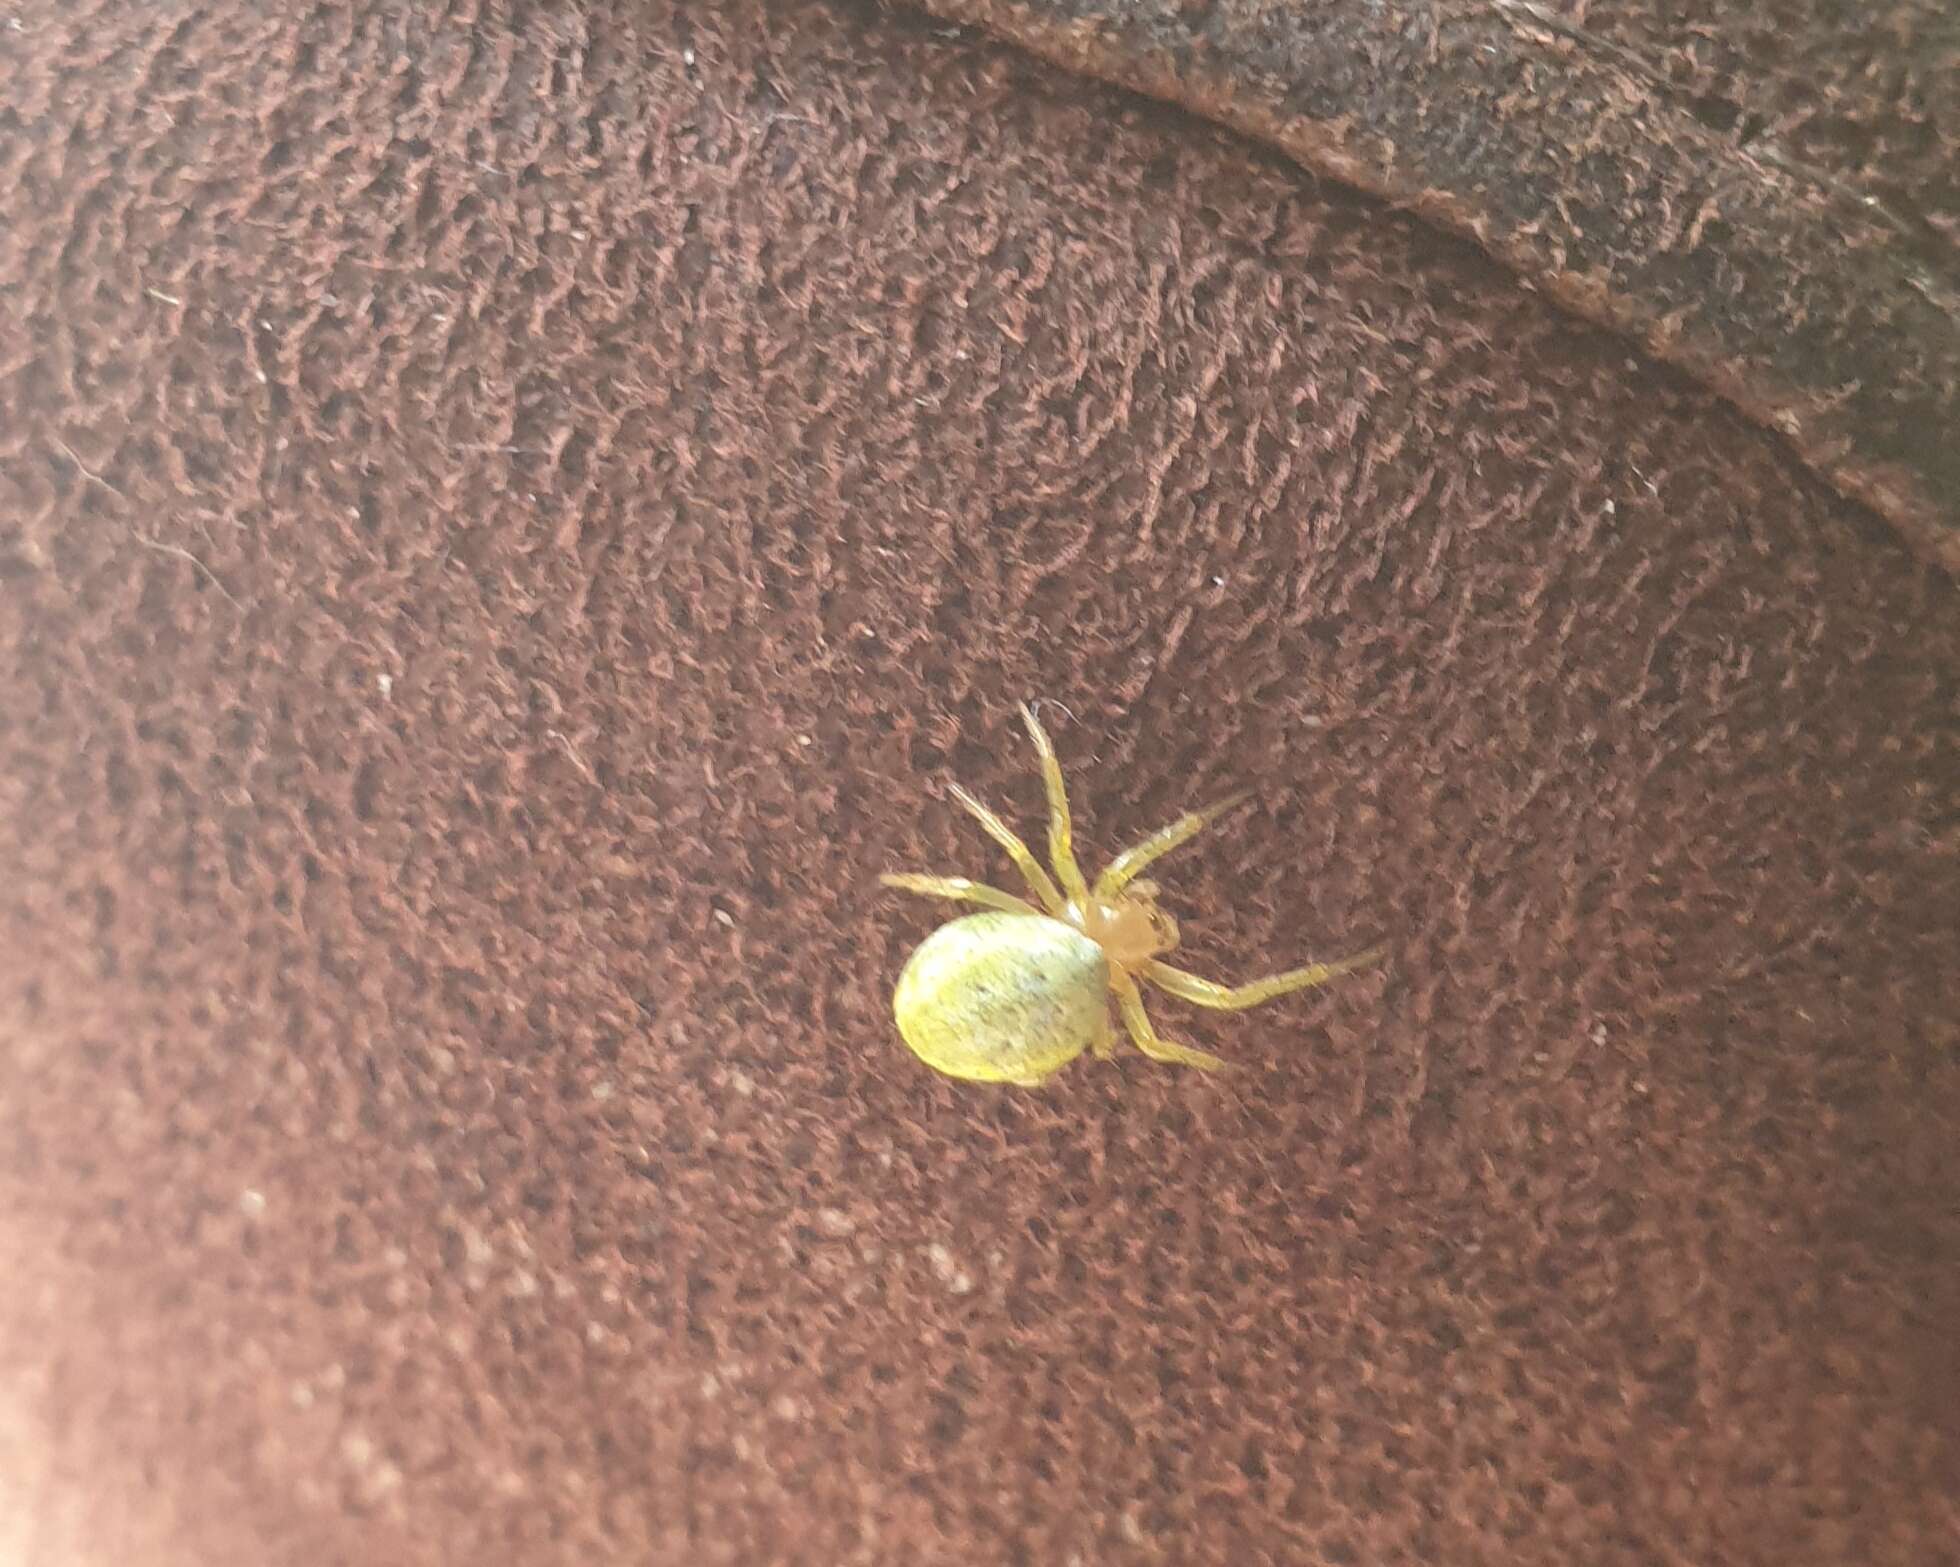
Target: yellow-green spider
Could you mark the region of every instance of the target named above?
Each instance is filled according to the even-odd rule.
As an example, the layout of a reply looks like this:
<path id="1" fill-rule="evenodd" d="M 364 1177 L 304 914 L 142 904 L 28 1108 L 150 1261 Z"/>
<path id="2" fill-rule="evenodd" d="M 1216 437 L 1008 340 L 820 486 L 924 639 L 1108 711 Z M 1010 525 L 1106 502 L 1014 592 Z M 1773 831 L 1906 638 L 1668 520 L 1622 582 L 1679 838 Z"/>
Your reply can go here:
<path id="1" fill-rule="evenodd" d="M 1156 904 L 1158 888 L 1138 873 L 1249 797 L 1242 793 L 1186 814 L 1116 857 L 1090 886 L 1076 861 L 1064 782 L 1053 745 L 1029 706 L 1019 708 L 1038 755 L 1048 798 L 1050 874 L 1002 819 L 956 784 L 954 798 L 1008 854 L 1039 903 L 957 876 L 885 874 L 885 886 L 986 907 L 939 927 L 911 955 L 896 984 L 893 1013 L 904 1041 L 928 1066 L 959 1079 L 1036 1086 L 1087 1050 L 1103 1058 L 1114 1052 L 1107 1000 L 1112 991 L 1129 1036 L 1148 1058 L 1211 1070 L 1227 1064 L 1213 1054 L 1160 1039 L 1145 1011 L 1140 980 L 1202 1006 L 1237 1011 L 1313 985 L 1380 958 L 1382 946 L 1333 962 L 1311 964 L 1232 988 L 1203 979 L 1159 960 L 1179 942 L 1177 923 Z"/>

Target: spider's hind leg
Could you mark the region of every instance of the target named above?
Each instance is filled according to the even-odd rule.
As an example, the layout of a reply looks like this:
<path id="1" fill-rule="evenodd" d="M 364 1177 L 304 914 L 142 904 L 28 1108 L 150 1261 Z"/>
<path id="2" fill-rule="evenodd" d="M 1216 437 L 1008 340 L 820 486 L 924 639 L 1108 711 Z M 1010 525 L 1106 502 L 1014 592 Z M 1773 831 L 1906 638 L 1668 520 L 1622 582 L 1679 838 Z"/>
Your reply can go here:
<path id="1" fill-rule="evenodd" d="M 977 903 L 993 909 L 1014 913 L 1037 914 L 1041 912 L 1034 905 L 1014 895 L 963 877 L 902 873 L 893 873 L 880 876 L 880 882 L 887 887 L 950 900 Z"/>
<path id="2" fill-rule="evenodd" d="M 1066 911 L 1066 904 L 1053 880 L 1021 839 L 991 810 L 956 782 L 950 786 L 950 791 L 957 803 L 977 820 L 983 829 L 1006 852 L 1046 910 L 1060 918 Z"/>
<path id="3" fill-rule="evenodd" d="M 1079 906 L 1086 907 L 1090 896 L 1086 881 L 1073 852 L 1072 823 L 1065 783 L 1054 747 L 1031 707 L 1024 702 L 1020 708 L 1021 716 L 1037 751 L 1049 807 L 1049 859 L 1055 875 L 1070 900 Z"/>

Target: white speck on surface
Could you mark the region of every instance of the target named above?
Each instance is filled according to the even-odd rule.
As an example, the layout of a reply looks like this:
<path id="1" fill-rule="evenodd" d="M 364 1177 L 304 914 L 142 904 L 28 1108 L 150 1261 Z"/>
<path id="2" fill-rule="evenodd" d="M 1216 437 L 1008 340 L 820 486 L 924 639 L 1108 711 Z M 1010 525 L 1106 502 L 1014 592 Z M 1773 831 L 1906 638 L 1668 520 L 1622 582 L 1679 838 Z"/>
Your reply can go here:
<path id="1" fill-rule="evenodd" d="M 949 1292 L 957 1296 L 970 1293 L 974 1286 L 974 1281 L 947 1247 L 935 1242 L 927 1247 L 927 1258 L 934 1274 Z"/>
<path id="2" fill-rule="evenodd" d="M 1222 586 L 1224 582 L 1223 575 L 1213 575 L 1210 579 L 1212 586 Z"/>
<path id="3" fill-rule="evenodd" d="M 254 1219 L 261 1217 L 266 1212 L 267 1202 L 263 1194 L 256 1190 L 248 1189 L 242 1193 L 239 1199 L 240 1210 L 246 1217 Z"/>
<path id="4" fill-rule="evenodd" d="M 1605 514 L 1610 517 L 1616 515 L 1616 504 L 1614 500 L 1609 499 L 1604 502 L 1603 509 Z"/>
<path id="5" fill-rule="evenodd" d="M 695 51 L 690 47 L 682 50 L 681 56 L 684 66 L 693 67 L 696 61 Z"/>
<path id="6" fill-rule="evenodd" d="M 713 911 L 713 918 L 725 927 L 732 929 L 736 923 L 734 917 L 726 910 L 717 907 Z"/>
<path id="7" fill-rule="evenodd" d="M 848 1213 L 836 1208 L 823 1208 L 815 1215 L 816 1227 L 824 1234 L 834 1236 L 843 1236 L 851 1234 L 856 1229 L 855 1222 Z"/>
<path id="8" fill-rule="evenodd" d="M 745 1073 L 738 1070 L 730 1074 L 729 1081 L 730 1085 L 738 1095 L 746 1098 L 752 1096 L 756 1089 L 756 1083 Z"/>
<path id="9" fill-rule="evenodd" d="M 799 747 L 809 747 L 814 743 L 813 737 L 807 734 L 797 736 L 797 743 Z"/>

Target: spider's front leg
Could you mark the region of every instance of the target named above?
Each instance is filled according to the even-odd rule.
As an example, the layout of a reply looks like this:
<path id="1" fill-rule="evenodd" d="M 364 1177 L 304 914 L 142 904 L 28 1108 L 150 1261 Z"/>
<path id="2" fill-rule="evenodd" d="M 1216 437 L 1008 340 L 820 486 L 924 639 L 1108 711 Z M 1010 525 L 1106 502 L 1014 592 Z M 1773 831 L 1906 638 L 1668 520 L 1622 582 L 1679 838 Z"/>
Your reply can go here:
<path id="1" fill-rule="evenodd" d="M 1148 1016 L 1138 987 L 1128 974 L 1118 969 L 1112 972 L 1111 981 L 1124 1022 L 1132 1040 L 1141 1053 L 1155 1061 L 1186 1065 L 1205 1070 L 1219 1070 L 1229 1065 L 1225 1060 L 1211 1053 L 1161 1039 L 1157 1034 Z"/>
<path id="2" fill-rule="evenodd" d="M 1144 972 L 1150 980 L 1165 991 L 1202 1006 L 1222 1010 L 1244 1010 L 1292 992 L 1320 985 L 1331 978 L 1380 960 L 1388 949 L 1384 944 L 1347 958 L 1325 963 L 1312 964 L 1235 986 L 1222 985 L 1159 961 L 1152 961 Z"/>
<path id="3" fill-rule="evenodd" d="M 1185 814 L 1139 843 L 1117 855 L 1101 873 L 1094 889 L 1096 899 L 1107 902 L 1117 898 L 1148 865 L 1195 837 L 1207 827 L 1251 797 L 1250 791 L 1243 791 Z"/>

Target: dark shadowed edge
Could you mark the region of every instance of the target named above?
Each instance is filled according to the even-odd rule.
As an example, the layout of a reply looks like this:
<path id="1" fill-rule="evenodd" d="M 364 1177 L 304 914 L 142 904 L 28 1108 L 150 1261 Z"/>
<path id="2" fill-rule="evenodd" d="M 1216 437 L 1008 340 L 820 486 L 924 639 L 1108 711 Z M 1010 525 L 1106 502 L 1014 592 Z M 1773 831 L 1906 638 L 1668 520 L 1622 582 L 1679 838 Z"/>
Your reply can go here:
<path id="1" fill-rule="evenodd" d="M 1301 11 L 1248 0 L 904 0 L 941 20 L 980 28 L 1056 66 L 1169 103 L 1274 147 L 1309 172 L 1358 189 L 1474 242 L 1564 309 L 1632 339 L 1657 359 L 1685 371 L 1787 443 L 1797 459 L 1846 497 L 1872 507 L 1927 558 L 1960 575 L 1960 287 L 1950 262 L 1889 220 L 1883 202 L 1781 157 L 1769 143 L 1743 147 L 1707 125 L 1633 56 L 1587 37 L 1530 0 L 1482 0 L 1462 6 L 1331 0 Z"/>

